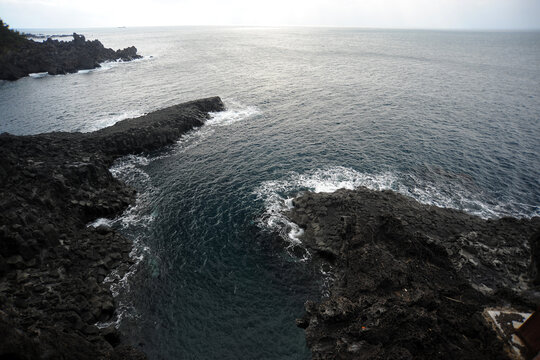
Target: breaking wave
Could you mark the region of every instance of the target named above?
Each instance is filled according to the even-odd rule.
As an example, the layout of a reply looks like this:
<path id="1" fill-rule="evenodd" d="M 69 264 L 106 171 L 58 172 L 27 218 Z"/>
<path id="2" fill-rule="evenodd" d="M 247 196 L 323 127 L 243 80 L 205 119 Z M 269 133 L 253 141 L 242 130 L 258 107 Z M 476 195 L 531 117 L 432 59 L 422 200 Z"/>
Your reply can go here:
<path id="1" fill-rule="evenodd" d="M 101 116 L 99 120 L 94 121 L 90 124 L 86 124 L 78 131 L 85 132 L 91 132 L 114 125 L 118 122 L 127 119 L 134 118 L 142 116 L 146 114 L 145 112 L 138 110 L 131 110 L 123 112 L 117 113 L 112 113 L 106 114 Z"/>
<path id="2" fill-rule="evenodd" d="M 36 79 L 42 78 L 47 76 L 49 75 L 48 72 L 40 72 L 38 73 L 31 73 L 30 72 L 29 77 Z"/>
<path id="3" fill-rule="evenodd" d="M 255 107 L 251 106 L 246 106 L 236 105 L 236 106 L 221 112 L 210 113 L 211 118 L 206 122 L 206 126 L 227 126 L 238 122 L 252 117 L 261 113 L 260 110 Z"/>
<path id="4" fill-rule="evenodd" d="M 302 230 L 285 216 L 285 211 L 292 208 L 292 197 L 299 195 L 302 191 L 325 192 L 333 192 L 339 189 L 354 189 L 360 187 L 364 187 L 374 190 L 392 190 L 415 199 L 421 203 L 447 208 L 452 208 L 485 218 L 497 218 L 505 216 L 530 217 L 539 215 L 539 207 L 534 205 L 516 202 L 512 203 L 502 203 L 484 194 L 475 194 L 462 185 L 451 182 L 431 182 L 421 179 L 415 175 L 397 172 L 383 172 L 376 174 L 363 173 L 347 167 L 336 166 L 328 168 L 315 170 L 300 174 L 295 172 L 290 173 L 285 179 L 268 181 L 263 182 L 255 191 L 256 197 L 264 203 L 264 214 L 258 218 L 258 223 L 261 228 L 279 233 L 283 239 L 289 242 L 292 246 L 302 244 L 299 238 L 302 234 Z"/>
<path id="5" fill-rule="evenodd" d="M 110 321 L 96 324 L 100 329 L 112 325 L 119 326 L 123 319 L 128 318 L 134 319 L 138 317 L 137 311 L 133 305 L 129 279 L 136 274 L 142 260 L 151 254 L 151 249 L 145 244 L 151 226 L 155 219 L 155 215 L 151 211 L 151 200 L 153 195 L 157 190 L 151 185 L 150 177 L 144 168 L 152 161 L 148 157 L 131 155 L 117 160 L 110 170 L 113 176 L 132 186 L 136 187 L 139 191 L 135 204 L 131 206 L 120 216 L 114 219 L 99 218 L 88 226 L 106 226 L 116 228 L 133 241 L 133 246 L 130 256 L 134 263 L 122 277 L 115 269 L 105 278 L 104 283 L 109 284 L 111 291 L 117 302 L 117 316 Z"/>
<path id="6" fill-rule="evenodd" d="M 147 61 L 155 59 L 155 57 L 151 55 L 147 55 L 149 56 L 144 56 L 141 58 L 128 61 L 124 61 L 120 59 L 115 61 L 106 61 L 102 63 L 100 63 L 100 67 L 93 69 L 88 70 L 88 72 L 101 71 L 106 71 L 114 68 L 123 64 L 127 64 L 140 62 Z M 82 70 L 85 71 L 87 70 Z"/>
<path id="7" fill-rule="evenodd" d="M 262 113 L 258 108 L 251 106 L 247 106 L 231 101 L 226 104 L 226 110 L 221 112 L 213 112 L 209 113 L 210 117 L 203 126 L 192 130 L 182 136 L 172 148 L 153 158 L 153 160 L 160 159 L 183 152 L 196 146 L 197 146 L 214 133 L 218 129 L 236 124 L 237 123 L 248 120 Z M 219 131 L 224 131 L 223 129 Z"/>
<path id="8" fill-rule="evenodd" d="M 220 127 L 228 126 L 251 117 L 261 112 L 254 107 L 235 104 L 224 112 L 211 113 L 210 117 L 204 125 L 183 135 L 173 147 L 153 156 L 140 156 L 130 155 L 117 160 L 110 170 L 113 176 L 134 187 L 138 190 L 136 203 L 130 207 L 120 216 L 114 219 L 99 218 L 87 226 L 103 226 L 114 227 L 133 240 L 133 248 L 130 256 L 134 261 L 128 272 L 122 276 L 115 270 L 105 278 L 104 282 L 110 285 L 111 291 L 117 302 L 117 316 L 109 322 L 96 324 L 102 328 L 112 325 L 119 327 L 123 319 L 135 319 L 139 316 L 133 302 L 130 285 L 130 278 L 136 274 L 142 261 L 153 256 L 152 249 L 147 244 L 146 237 L 150 236 L 150 230 L 156 218 L 152 202 L 157 196 L 158 189 L 152 185 L 151 177 L 145 169 L 154 161 L 169 157 L 197 145 Z M 101 123 L 93 124 L 94 128 L 87 131 L 91 131 L 111 125 L 125 118 L 140 116 L 145 114 L 135 111 L 125 113 L 105 119 Z"/>

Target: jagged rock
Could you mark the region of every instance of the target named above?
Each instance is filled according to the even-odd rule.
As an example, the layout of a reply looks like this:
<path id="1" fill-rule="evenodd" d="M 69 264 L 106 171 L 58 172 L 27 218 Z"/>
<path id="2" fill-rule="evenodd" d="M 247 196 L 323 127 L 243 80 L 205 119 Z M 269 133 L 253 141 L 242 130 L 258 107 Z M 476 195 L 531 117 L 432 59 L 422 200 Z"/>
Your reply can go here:
<path id="1" fill-rule="evenodd" d="M 144 359 L 144 354 L 126 344 L 121 344 L 121 336 L 113 331 L 103 333 L 95 326 L 95 322 L 109 320 L 114 316 L 115 304 L 108 285 L 103 283 L 104 278 L 114 269 L 123 277 L 133 262 L 129 257 L 132 245 L 129 240 L 106 227 L 86 227 L 87 223 L 97 218 L 118 216 L 136 198 L 134 189 L 114 178 L 108 170 L 115 159 L 127 154 L 156 150 L 177 140 L 183 133 L 204 124 L 209 112 L 223 110 L 224 106 L 218 96 L 181 104 L 154 112 L 140 118 L 124 120 L 111 127 L 91 133 L 51 133 L 27 136 L 0 135 L 0 175 L 7 173 L 0 186 L 0 303 L 0 358 L 37 359 Z M 80 37 L 76 42 L 82 47 L 84 38 Z"/>
<path id="2" fill-rule="evenodd" d="M 73 33 L 73 41 L 60 41 L 49 38 L 42 42 L 35 42 L 18 35 L 18 41 L 5 48 L 0 47 L 0 80 L 16 80 L 31 73 L 47 72 L 52 75 L 71 73 L 84 69 L 92 69 L 100 67 L 100 63 L 107 61 L 130 61 L 141 57 L 134 46 L 115 51 L 109 48 L 105 48 L 98 40 L 87 41 L 83 35 Z"/>
<path id="3" fill-rule="evenodd" d="M 532 311 L 540 301 L 533 282 L 540 259 L 538 240 L 540 232 L 540 218 L 485 220 L 459 211 L 428 206 L 391 191 L 376 191 L 360 188 L 356 190 L 339 190 L 334 193 L 305 193 L 294 200 L 294 207 L 287 216 L 304 229 L 303 243 L 320 256 L 321 261 L 331 261 L 335 278 L 329 297 L 318 303 L 306 302 L 306 316 L 296 322 L 298 326 L 306 329 L 306 338 L 315 359 L 507 359 L 502 342 L 481 315 L 485 307 L 511 304 L 517 309 Z"/>

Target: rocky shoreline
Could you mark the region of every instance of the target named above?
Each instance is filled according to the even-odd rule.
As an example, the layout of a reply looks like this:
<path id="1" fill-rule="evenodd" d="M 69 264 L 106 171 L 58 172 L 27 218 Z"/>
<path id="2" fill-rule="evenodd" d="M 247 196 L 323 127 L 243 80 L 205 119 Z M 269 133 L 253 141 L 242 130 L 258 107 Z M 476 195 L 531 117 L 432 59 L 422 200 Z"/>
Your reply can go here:
<path id="1" fill-rule="evenodd" d="M 322 261 L 331 264 L 336 280 L 332 286 L 330 296 L 318 302 L 307 301 L 305 317 L 296 321 L 298 326 L 305 329 L 307 342 L 315 359 L 495 359 L 516 358 L 515 350 L 499 337 L 486 319 L 486 309 L 503 307 L 531 313 L 540 303 L 540 253 L 540 218 L 486 220 L 455 210 L 425 205 L 391 191 L 376 191 L 361 188 L 354 190 L 339 190 L 333 193 L 305 193 L 294 199 L 294 207 L 286 215 L 304 230 L 302 241 Z M 525 359 L 535 356 L 520 348 Z"/>
<path id="2" fill-rule="evenodd" d="M 103 283 L 106 276 L 114 270 L 123 275 L 133 263 L 129 255 L 132 249 L 132 242 L 107 227 L 87 227 L 89 222 L 101 217 L 119 216 L 135 199 L 135 190 L 114 178 L 108 170 L 116 159 L 124 155 L 152 151 L 174 142 L 184 133 L 203 124 L 211 112 L 224 111 L 224 106 L 219 96 L 176 105 L 138 118 L 124 120 L 110 127 L 91 133 L 70 133 L 58 132 L 27 136 L 0 135 L 0 239 L 0 343 L 0 358 L 31 359 L 144 359 L 144 354 L 122 341 L 122 335 L 112 326 L 102 329 L 96 326 L 97 322 L 110 321 L 115 315 L 115 302 L 108 285 Z"/>
<path id="3" fill-rule="evenodd" d="M 99 40 L 88 41 L 83 35 L 73 33 L 73 41 L 61 41 L 50 38 L 42 42 L 30 40 L 19 34 L 5 29 L 2 25 L 2 30 L 14 39 L 11 43 L 0 47 L 0 80 L 16 80 L 34 73 L 46 72 L 51 75 L 73 73 L 81 70 L 98 68 L 104 61 L 129 61 L 141 58 L 137 53 L 137 49 L 133 46 L 120 50 L 106 49 Z"/>

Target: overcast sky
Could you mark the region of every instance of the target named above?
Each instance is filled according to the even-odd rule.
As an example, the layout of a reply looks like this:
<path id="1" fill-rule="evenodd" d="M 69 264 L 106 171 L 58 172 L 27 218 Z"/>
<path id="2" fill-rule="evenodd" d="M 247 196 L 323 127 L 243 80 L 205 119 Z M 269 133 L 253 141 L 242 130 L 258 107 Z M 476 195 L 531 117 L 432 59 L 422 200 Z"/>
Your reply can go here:
<path id="1" fill-rule="evenodd" d="M 393 28 L 496 29 L 540 29 L 540 0 L 91 0 L 0 0 L 0 17 L 13 28 L 63 28 L 176 25 L 246 25 L 277 26 L 282 25 L 305 26 L 335 26 Z"/>

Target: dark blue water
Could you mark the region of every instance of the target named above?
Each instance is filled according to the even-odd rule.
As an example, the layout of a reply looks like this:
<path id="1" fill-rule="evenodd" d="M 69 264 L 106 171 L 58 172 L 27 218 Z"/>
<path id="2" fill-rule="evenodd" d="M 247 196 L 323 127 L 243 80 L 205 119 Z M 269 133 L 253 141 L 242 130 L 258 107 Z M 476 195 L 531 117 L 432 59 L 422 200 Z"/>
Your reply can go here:
<path id="1" fill-rule="evenodd" d="M 338 29 L 172 28 L 86 30 L 81 32 L 114 48 L 135 45 L 146 58 L 132 63 L 108 64 L 99 70 L 69 75 L 26 78 L 13 83 L 0 82 L 0 131 L 25 134 L 55 130 L 90 131 L 122 119 L 195 98 L 220 95 L 229 111 L 214 116 L 204 127 L 189 134 L 177 144 L 157 153 L 122 159 L 112 169 L 115 175 L 140 189 L 138 204 L 110 224 L 136 240 L 135 256 L 141 259 L 128 276 L 111 284 L 121 306 L 118 325 L 154 359 L 254 359 L 308 359 L 303 331 L 295 327 L 294 319 L 302 314 L 305 299 L 316 299 L 326 290 L 325 277 L 310 261 L 297 236 L 298 229 L 280 214 L 290 197 L 304 189 L 327 191 L 364 185 L 375 189 L 392 188 L 426 203 L 462 209 L 484 217 L 516 216 L 529 217 L 540 213 L 540 33 L 397 31 Z"/>

